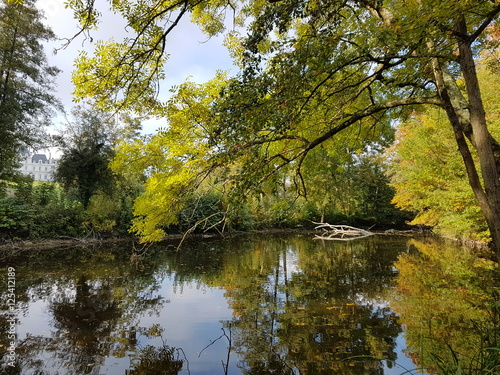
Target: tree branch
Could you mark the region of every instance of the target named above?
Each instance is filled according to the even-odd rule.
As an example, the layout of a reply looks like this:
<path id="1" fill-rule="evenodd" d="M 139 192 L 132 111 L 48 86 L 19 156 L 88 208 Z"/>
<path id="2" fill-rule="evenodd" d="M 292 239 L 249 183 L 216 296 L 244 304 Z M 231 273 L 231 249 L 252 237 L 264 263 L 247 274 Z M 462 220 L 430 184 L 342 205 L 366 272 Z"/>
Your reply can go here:
<path id="1" fill-rule="evenodd" d="M 312 141 L 306 143 L 301 147 L 294 148 L 299 150 L 293 155 L 286 157 L 278 153 L 263 160 L 257 165 L 256 170 L 261 170 L 264 166 L 269 164 L 273 160 L 279 158 L 284 161 L 276 165 L 274 165 L 272 169 L 259 179 L 258 184 L 262 183 L 272 175 L 284 167 L 290 164 L 294 161 L 299 160 L 296 170 L 298 173 L 299 178 L 301 178 L 300 171 L 301 166 L 308 153 L 313 149 L 343 130 L 354 124 L 360 120 L 388 110 L 400 107 L 416 105 L 427 104 L 443 107 L 444 103 L 439 99 L 434 97 L 426 98 L 425 97 L 419 98 L 416 97 L 397 100 L 371 105 L 355 113 L 343 116 L 344 120 L 339 124 Z M 249 148 L 263 144 L 269 144 L 276 141 L 291 138 L 286 136 L 280 138 L 261 140 L 247 143 L 244 147 Z M 299 139 L 306 142 L 304 138 L 294 137 L 291 139 Z M 293 149 L 288 149 L 287 152 L 293 151 Z"/>
<path id="2" fill-rule="evenodd" d="M 473 34 L 469 35 L 466 41 L 467 44 L 471 45 L 484 31 L 494 20 L 496 16 L 500 14 L 500 5 L 497 5 L 492 11 L 488 13 L 484 21 L 483 22 L 477 29 Z"/>
<path id="3" fill-rule="evenodd" d="M 380 112 L 399 107 L 424 104 L 429 104 L 443 107 L 443 102 L 437 98 L 406 98 L 383 103 L 375 104 L 353 114 L 349 115 L 347 119 L 324 134 L 311 142 L 309 144 L 304 150 L 306 153 L 344 129 L 364 118 Z"/>

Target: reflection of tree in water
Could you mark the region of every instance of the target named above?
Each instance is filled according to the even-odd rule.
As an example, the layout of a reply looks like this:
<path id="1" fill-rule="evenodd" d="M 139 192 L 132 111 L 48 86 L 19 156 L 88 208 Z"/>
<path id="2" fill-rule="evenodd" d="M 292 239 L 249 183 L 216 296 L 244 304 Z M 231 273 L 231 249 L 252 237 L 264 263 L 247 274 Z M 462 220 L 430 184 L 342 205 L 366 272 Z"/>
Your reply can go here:
<path id="1" fill-rule="evenodd" d="M 76 285 L 76 294 L 74 300 L 69 297 L 63 297 L 53 302 L 50 308 L 55 320 L 55 325 L 60 335 L 58 339 L 63 341 L 67 348 L 64 352 L 58 351 L 59 359 L 68 364 L 72 364 L 79 374 L 92 373 L 94 367 L 98 365 L 101 359 L 108 356 L 112 348 L 112 343 L 107 340 L 122 312 L 113 297 L 112 289 L 109 284 L 104 283 L 94 288 L 90 286 L 86 276 L 81 276 Z"/>
<path id="2" fill-rule="evenodd" d="M 497 350 L 489 352 L 486 348 L 498 347 L 500 341 L 498 301 L 499 280 L 498 269 L 494 262 L 481 258 L 473 251 L 443 242 L 412 239 L 409 244 L 418 249 L 419 253 L 401 256 L 395 264 L 399 271 L 397 291 L 393 303 L 407 329 L 405 335 L 407 346 L 407 353 L 418 367 L 426 369 L 430 373 L 436 373 L 436 368 L 442 365 L 449 367 L 449 373 L 459 373 L 458 365 L 466 374 L 498 374 L 500 370 L 500 357 Z M 485 362 L 490 354 L 497 356 L 489 364 Z M 496 366 L 494 370 L 486 366 Z"/>
<path id="3" fill-rule="evenodd" d="M 334 371 L 344 374 L 382 374 L 383 370 L 382 358 L 391 362 L 397 358 L 394 351 L 396 338 L 401 331 L 396 315 L 383 300 L 384 289 L 391 286 L 394 275 L 392 265 L 399 249 L 381 248 L 378 242 L 371 239 L 363 241 L 299 249 L 301 272 L 293 275 L 288 285 L 290 296 L 282 321 L 281 340 L 288 343 L 291 350 L 289 354 L 293 361 L 302 365 L 304 373 L 313 374 L 330 373 Z M 312 360 L 319 355 L 322 361 Z M 379 299 L 381 303 L 373 303 Z M 365 358 L 360 360 L 359 355 Z"/>
<path id="4" fill-rule="evenodd" d="M 303 374 L 331 374 L 332 372 L 344 374 L 383 374 L 383 367 L 382 358 L 390 362 L 396 359 L 395 346 L 395 339 L 401 331 L 395 314 L 388 308 L 376 307 L 369 305 L 347 304 L 337 301 L 332 304 L 327 303 L 308 306 L 302 309 L 291 306 L 283 316 L 280 340 L 286 344 L 290 351 L 288 357 L 301 368 Z"/>
<path id="5" fill-rule="evenodd" d="M 132 369 L 126 370 L 124 375 L 177 375 L 183 366 L 183 360 L 179 358 L 179 350 L 165 345 L 165 344 L 159 347 L 154 347 L 149 345 L 140 350 L 136 358 L 132 364 Z"/>
<path id="6" fill-rule="evenodd" d="M 144 261 L 145 270 L 131 274 L 128 257 L 124 265 L 102 251 L 95 262 L 86 261 L 88 280 L 82 278 L 74 283 L 67 280 L 78 280 L 81 270 L 67 274 L 62 271 L 46 287 L 49 296 L 56 288 L 61 294 L 50 298 L 50 311 L 54 316 L 54 325 L 57 329 L 50 338 L 36 337 L 28 347 L 32 358 L 53 354 L 61 371 L 71 374 L 97 374 L 102 361 L 111 355 L 120 358 L 135 352 L 138 356 L 128 374 L 137 374 L 162 363 L 173 371 L 179 371 L 183 363 L 167 348 L 142 348 L 133 332 L 143 333 L 144 327 L 139 326 L 139 318 L 142 312 L 158 308 L 164 302 L 158 294 L 158 277 L 175 272 L 175 282 L 181 286 L 187 282 L 224 288 L 235 315 L 234 321 L 228 323 L 233 333 L 231 352 L 237 352 L 243 358 L 242 371 L 246 374 L 296 374 L 298 370 L 303 374 L 339 373 L 344 374 L 378 374 L 382 363 L 377 360 L 355 362 L 347 359 L 356 354 L 363 354 L 386 358 L 394 358 L 394 339 L 400 330 L 393 313 L 375 302 L 383 289 L 392 285 L 393 272 L 392 265 L 398 251 L 379 250 L 375 242 L 353 246 L 322 245 L 299 236 L 284 238 L 239 238 L 222 242 L 204 242 L 202 246 L 169 253 L 167 257 L 153 256 L 152 249 Z M 34 365 L 25 367 L 31 370 L 48 368 Z M 160 260 L 170 267 L 159 267 Z"/>
<path id="7" fill-rule="evenodd" d="M 135 326 L 138 331 L 144 329 L 139 324 L 140 316 L 146 311 L 157 312 L 166 301 L 157 293 L 161 282 L 155 272 L 166 260 L 153 252 L 151 259 L 140 272 L 130 266 L 128 248 L 109 249 L 82 249 L 45 251 L 37 256 L 29 254 L 29 261 L 17 266 L 22 270 L 25 277 L 19 278 L 17 288 L 19 301 L 39 301 L 48 306 L 48 312 L 53 315 L 51 332 L 34 335 L 19 338 L 17 352 L 22 370 L 27 374 L 42 374 L 46 371 L 52 374 L 55 367 L 59 373 L 72 374 L 96 374 L 107 357 L 123 358 L 127 352 L 135 352 L 137 343 L 128 339 Z M 0 344 L 5 345 L 4 338 L 0 336 Z M 86 277 L 82 277 L 82 269 L 86 269 Z M 0 284 L 0 294 L 4 292 Z"/>
<path id="8" fill-rule="evenodd" d="M 234 267 L 229 267 L 222 280 L 236 317 L 231 323 L 234 337 L 233 346 L 243 359 L 242 370 L 244 374 L 308 374 L 383 374 L 383 364 L 381 358 L 391 361 L 396 359 L 395 341 L 401 330 L 395 313 L 383 304 L 374 302 L 381 297 L 382 290 L 391 285 L 394 274 L 392 265 L 400 248 L 380 250 L 375 241 L 361 241 L 359 245 L 322 245 L 300 240 L 287 244 L 281 241 L 270 242 L 261 247 L 256 243 L 252 252 L 245 254 L 234 260 Z M 297 253 L 298 259 L 294 262 L 300 266 L 294 273 L 286 268 L 290 266 L 287 257 Z"/>
<path id="9" fill-rule="evenodd" d="M 53 298 L 49 308 L 54 317 L 54 325 L 57 330 L 54 337 L 46 337 L 30 335 L 16 340 L 16 353 L 19 364 L 18 372 L 11 372 L 12 368 L 8 369 L 9 373 L 24 373 L 35 374 L 44 374 L 46 353 L 54 353 L 53 360 L 63 368 L 68 368 L 69 373 L 80 374 L 98 373 L 97 369 L 102 357 L 107 357 L 111 350 L 111 344 L 106 342 L 116 323 L 121 314 L 118 303 L 114 301 L 110 285 L 105 283 L 94 288 L 90 286 L 85 276 L 81 276 L 77 283 L 75 294 L 70 296 L 63 295 Z M 72 290 L 66 285 L 65 291 Z"/>
<path id="10" fill-rule="evenodd" d="M 142 334 L 149 338 L 155 337 L 160 338 L 162 345 L 156 347 L 151 345 L 144 346 L 138 345 L 134 353 L 130 355 L 131 361 L 130 369 L 125 370 L 125 375 L 177 375 L 182 368 L 185 359 L 187 366 L 187 371 L 189 374 L 189 364 L 182 349 L 168 346 L 163 338 L 164 328 L 159 324 L 154 324 L 147 329 L 142 329 L 140 333 L 134 330 L 132 340 L 137 341 L 137 333 Z M 184 359 L 181 359 L 181 354 Z"/>
<path id="11" fill-rule="evenodd" d="M 109 332 L 109 326 L 108 322 L 119 316 L 118 303 L 113 300 L 113 296 L 111 288 L 108 284 L 101 285 L 92 292 L 86 276 L 82 275 L 78 281 L 76 287 L 76 295 L 73 303 L 67 299 L 54 302 L 51 309 L 57 322 L 55 328 L 73 330 L 102 332 L 104 331 Z"/>

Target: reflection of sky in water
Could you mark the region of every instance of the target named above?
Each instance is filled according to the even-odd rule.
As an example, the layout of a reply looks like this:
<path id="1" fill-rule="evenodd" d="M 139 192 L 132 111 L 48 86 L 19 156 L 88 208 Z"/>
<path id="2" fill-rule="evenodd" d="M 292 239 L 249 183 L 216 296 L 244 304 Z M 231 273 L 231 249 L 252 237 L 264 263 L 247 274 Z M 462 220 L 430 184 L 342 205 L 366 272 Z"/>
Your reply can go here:
<path id="1" fill-rule="evenodd" d="M 148 311 L 140 317 L 139 327 L 147 328 L 157 324 L 165 330 L 161 338 L 149 338 L 144 335 L 138 335 L 138 344 L 143 347 L 147 345 L 160 346 L 163 339 L 169 347 L 182 348 L 183 352 L 179 352 L 180 359 L 188 358 L 190 374 L 219 374 L 223 373 L 221 361 L 226 360 L 228 343 L 225 337 L 209 345 L 223 334 L 221 320 L 231 320 L 233 311 L 229 308 L 224 295 L 225 291 L 217 288 L 211 288 L 205 285 L 184 284 L 181 288 L 173 285 L 174 275 L 164 279 L 157 294 L 170 301 L 163 306 L 159 313 Z M 48 308 L 49 300 L 40 299 L 30 302 L 24 315 L 18 316 L 19 322 L 17 328 L 18 340 L 21 341 L 29 335 L 50 338 L 53 330 L 52 317 Z M 124 374 L 130 363 L 130 358 L 117 358 L 111 357 L 104 360 L 100 369 L 100 374 Z M 51 362 L 52 352 L 48 356 L 37 357 L 46 363 L 46 369 L 50 371 L 58 370 L 58 373 L 64 374 L 64 369 L 55 367 Z M 229 369 L 230 373 L 237 373 L 235 354 L 231 352 L 231 357 Z M 179 374 L 187 373 L 186 363 Z M 75 294 L 68 290 L 67 295 Z"/>
<path id="2" fill-rule="evenodd" d="M 50 337 L 49 331 L 50 329 L 47 324 L 51 317 L 47 311 L 47 302 L 42 300 L 38 300 L 33 302 L 29 303 L 28 308 L 24 316 L 18 316 L 19 322 L 17 329 L 18 339 L 23 339 L 29 334 L 34 335 L 38 335 L 46 337 Z"/>
<path id="3" fill-rule="evenodd" d="M 395 351 L 397 355 L 397 359 L 390 369 L 385 361 L 383 362 L 384 366 L 384 375 L 399 375 L 404 374 L 419 375 L 422 373 L 414 370 L 415 366 L 410 358 L 405 355 L 404 351 L 406 348 L 406 344 L 403 333 L 397 336 Z"/>
<path id="4" fill-rule="evenodd" d="M 227 340 L 223 338 L 203 351 L 199 357 L 201 350 L 222 335 L 222 327 L 221 320 L 231 320 L 232 312 L 229 308 L 224 297 L 224 290 L 204 286 L 198 287 L 194 285 L 185 284 L 181 290 L 172 286 L 173 277 L 164 281 L 159 292 L 164 298 L 170 300 L 163 308 L 158 316 L 146 316 L 141 319 L 141 324 L 146 327 L 155 324 L 160 324 L 165 330 L 165 336 L 167 344 L 174 347 L 182 348 L 188 360 L 191 374 L 214 374 L 222 373 L 221 360 L 225 360 L 227 355 Z"/>

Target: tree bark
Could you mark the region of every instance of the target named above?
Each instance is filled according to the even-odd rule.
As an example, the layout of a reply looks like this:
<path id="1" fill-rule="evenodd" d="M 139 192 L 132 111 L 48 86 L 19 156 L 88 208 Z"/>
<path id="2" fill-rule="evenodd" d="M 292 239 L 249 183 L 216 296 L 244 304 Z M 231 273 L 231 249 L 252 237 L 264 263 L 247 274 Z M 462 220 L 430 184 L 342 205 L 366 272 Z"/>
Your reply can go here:
<path id="1" fill-rule="evenodd" d="M 498 144 L 488 131 L 485 112 L 470 43 L 468 40 L 460 40 L 459 45 L 459 57 L 461 70 L 466 86 L 467 99 L 464 98 L 451 74 L 442 66 L 437 57 L 432 60 L 433 71 L 439 94 L 444 104 L 444 109 L 453 128 L 456 141 L 466 169 L 470 185 L 490 231 L 492 242 L 492 249 L 500 260 L 500 182 L 499 178 L 500 162 L 495 153 Z M 477 153 L 481 172 L 482 182 L 466 138 L 470 141 Z M 459 29 L 460 35 L 465 35 L 466 28 L 464 23 L 460 21 Z"/>
<path id="2" fill-rule="evenodd" d="M 460 64 L 463 77 L 465 81 L 469 105 L 471 132 L 471 141 L 477 152 L 484 186 L 484 193 L 487 203 L 487 207 L 481 207 L 484 214 L 490 230 L 493 243 L 493 248 L 500 260 L 500 182 L 499 169 L 500 165 L 499 161 L 495 156 L 495 150 L 497 143 L 487 129 L 486 117 L 471 47 L 469 42 L 461 42 L 459 45 Z"/>

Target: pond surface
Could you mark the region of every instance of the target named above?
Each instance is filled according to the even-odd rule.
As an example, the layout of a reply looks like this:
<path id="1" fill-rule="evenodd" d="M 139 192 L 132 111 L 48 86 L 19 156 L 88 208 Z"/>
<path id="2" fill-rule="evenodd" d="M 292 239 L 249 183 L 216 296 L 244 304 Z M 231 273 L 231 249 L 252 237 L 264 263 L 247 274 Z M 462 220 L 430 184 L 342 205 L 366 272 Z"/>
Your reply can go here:
<path id="1" fill-rule="evenodd" d="M 312 240 L 312 234 L 287 235 L 245 235 L 222 240 L 209 239 L 187 243 L 178 251 L 172 246 L 158 246 L 137 250 L 140 256 L 132 256 L 132 247 L 110 248 L 59 249 L 4 256 L 0 264 L 2 305 L 0 320 L 0 355 L 3 359 L 0 371 L 7 374 L 189 374 L 193 375 L 212 374 L 419 374 L 436 370 L 435 359 L 455 358 L 458 354 L 465 361 L 474 357 L 478 346 L 492 330 L 493 316 L 488 307 L 495 302 L 499 283 L 494 263 L 475 257 L 466 250 L 426 238 L 374 237 L 348 242 Z"/>

